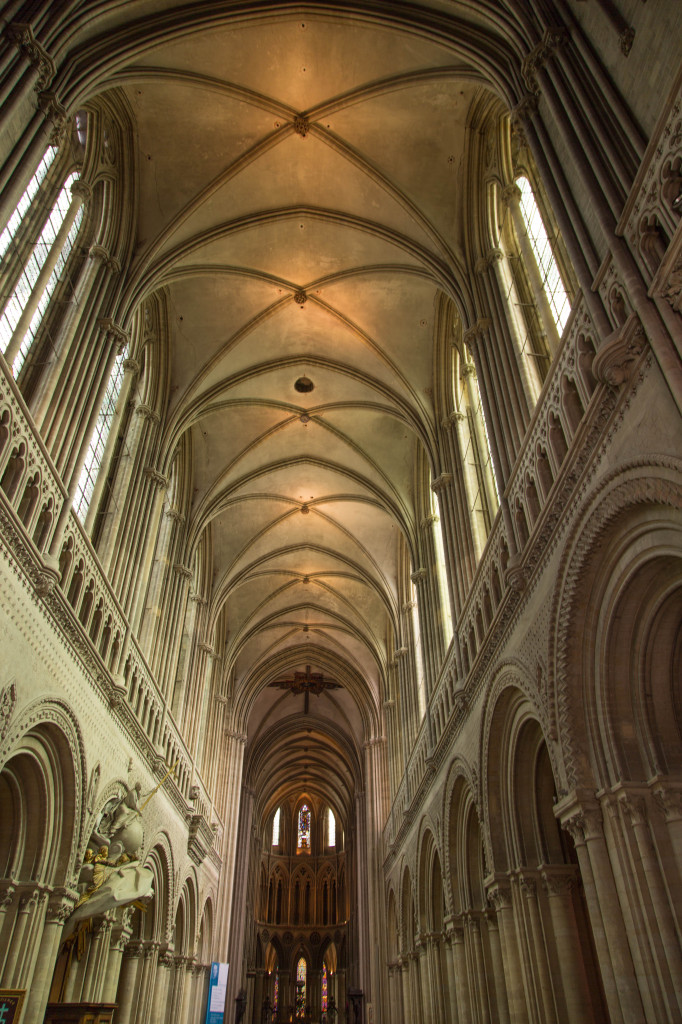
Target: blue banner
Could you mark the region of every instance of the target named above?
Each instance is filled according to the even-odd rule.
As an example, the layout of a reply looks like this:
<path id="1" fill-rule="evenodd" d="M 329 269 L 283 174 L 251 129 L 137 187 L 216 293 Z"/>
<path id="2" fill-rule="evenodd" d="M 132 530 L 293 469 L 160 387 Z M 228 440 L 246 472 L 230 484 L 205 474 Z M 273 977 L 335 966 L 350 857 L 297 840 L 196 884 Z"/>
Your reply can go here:
<path id="1" fill-rule="evenodd" d="M 224 1024 L 225 1005 L 228 971 L 229 965 L 225 963 L 213 962 L 211 966 L 205 1024 Z"/>

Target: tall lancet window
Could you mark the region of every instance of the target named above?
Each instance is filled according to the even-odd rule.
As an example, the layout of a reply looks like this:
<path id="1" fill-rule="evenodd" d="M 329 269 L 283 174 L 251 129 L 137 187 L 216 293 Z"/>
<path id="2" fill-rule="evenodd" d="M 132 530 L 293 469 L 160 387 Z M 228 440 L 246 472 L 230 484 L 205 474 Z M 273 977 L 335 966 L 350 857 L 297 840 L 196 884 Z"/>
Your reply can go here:
<path id="1" fill-rule="evenodd" d="M 443 534 L 442 518 L 440 514 L 440 498 L 436 499 L 436 495 L 430 489 L 430 500 L 431 512 L 437 521 L 434 522 L 434 542 L 438 585 L 445 644 L 449 645 L 454 635 L 449 590 Z"/>
<path id="2" fill-rule="evenodd" d="M 542 287 L 550 308 L 558 333 L 562 333 L 570 313 L 571 303 L 562 279 L 557 261 L 544 223 L 529 180 L 523 175 L 515 180 L 521 194 L 519 205 L 525 228 L 540 275 Z"/>
<path id="3" fill-rule="evenodd" d="M 297 1019 L 304 1019 L 306 1016 L 306 1001 L 307 995 L 306 991 L 307 969 L 305 958 L 301 956 L 298 961 L 296 971 L 296 983 L 295 1014 Z"/>
<path id="4" fill-rule="evenodd" d="M 416 676 L 419 720 L 421 723 L 426 711 L 426 688 L 424 666 L 424 656 L 421 633 L 417 589 L 413 580 L 411 586 L 411 606 L 414 643 L 414 660 Z"/>
<path id="5" fill-rule="evenodd" d="M 281 810 L 278 806 L 273 819 L 272 834 L 272 839 L 271 846 L 279 846 L 280 842 L 280 824 Z"/>
<path id="6" fill-rule="evenodd" d="M 308 805 L 305 803 L 301 805 L 298 814 L 298 828 L 297 849 L 300 851 L 310 851 L 311 821 L 311 812 Z"/>
<path id="7" fill-rule="evenodd" d="M 107 443 L 116 412 L 116 408 L 123 384 L 124 372 L 124 363 L 128 355 L 127 345 L 122 352 L 118 354 L 110 377 L 102 406 L 90 440 L 85 460 L 78 484 L 73 507 L 80 520 L 84 522 L 89 509 L 98 475 L 103 465 Z"/>
<path id="8" fill-rule="evenodd" d="M 39 223 L 37 237 L 29 244 L 22 229 L 25 220 L 29 230 L 36 203 L 40 203 L 40 188 L 55 157 L 56 150 L 49 147 L 0 238 L 0 251 L 9 276 L 5 282 L 10 294 L 0 315 L 0 350 L 12 366 L 13 374 L 17 377 L 41 326 L 52 297 L 63 274 L 83 219 L 83 194 L 76 187 L 80 176 L 74 172 L 67 177 L 52 207 Z M 14 246 L 18 259 L 12 260 L 11 251 Z"/>
<path id="9" fill-rule="evenodd" d="M 335 817 L 331 808 L 328 808 L 327 831 L 327 847 L 336 847 L 336 832 Z"/>

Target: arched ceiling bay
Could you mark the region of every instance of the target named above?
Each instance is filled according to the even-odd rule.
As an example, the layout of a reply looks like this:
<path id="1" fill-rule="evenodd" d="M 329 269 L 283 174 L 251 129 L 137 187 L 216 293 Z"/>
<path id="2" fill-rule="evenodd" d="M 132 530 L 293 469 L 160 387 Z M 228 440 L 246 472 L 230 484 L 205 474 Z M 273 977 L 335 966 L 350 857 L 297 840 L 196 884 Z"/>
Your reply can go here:
<path id="1" fill-rule="evenodd" d="M 309 10 L 192 32 L 139 50 L 126 64 L 120 62 L 107 84 L 124 90 L 135 120 L 139 150 L 139 213 L 129 306 L 155 292 L 164 297 L 170 337 L 169 406 L 164 439 L 168 458 L 183 433 L 190 436 L 193 493 L 187 530 L 188 556 L 208 531 L 212 618 L 223 614 L 227 632 L 226 657 L 250 742 L 261 745 L 294 718 L 315 737 L 309 764 L 335 763 L 338 776 L 351 769 L 333 749 L 332 734 L 370 738 L 377 724 L 400 605 L 398 581 L 401 535 L 410 542 L 419 526 L 413 485 L 417 445 L 429 446 L 435 431 L 433 384 L 435 316 L 439 294 L 457 281 L 464 258 L 464 175 L 468 112 L 482 88 L 479 74 L 450 45 L 354 17 L 326 17 Z M 321 673 L 341 685 L 307 699 L 268 685 L 296 673 Z M 289 736 L 255 773 L 302 762 L 303 754 Z M 309 391 L 296 390 L 300 377 L 313 383 Z M 311 786 L 320 782 L 311 766 Z"/>

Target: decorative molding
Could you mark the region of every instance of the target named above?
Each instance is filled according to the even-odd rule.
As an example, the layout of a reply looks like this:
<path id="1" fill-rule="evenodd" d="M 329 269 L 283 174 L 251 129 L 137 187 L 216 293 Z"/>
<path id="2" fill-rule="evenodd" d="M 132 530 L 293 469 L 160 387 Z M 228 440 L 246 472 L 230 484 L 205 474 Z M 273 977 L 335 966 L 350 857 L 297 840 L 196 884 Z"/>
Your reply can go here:
<path id="1" fill-rule="evenodd" d="M 11 682 L 0 689 L 0 743 L 1 745 L 7 732 L 16 705 L 17 697 L 16 686 L 14 682 Z"/>

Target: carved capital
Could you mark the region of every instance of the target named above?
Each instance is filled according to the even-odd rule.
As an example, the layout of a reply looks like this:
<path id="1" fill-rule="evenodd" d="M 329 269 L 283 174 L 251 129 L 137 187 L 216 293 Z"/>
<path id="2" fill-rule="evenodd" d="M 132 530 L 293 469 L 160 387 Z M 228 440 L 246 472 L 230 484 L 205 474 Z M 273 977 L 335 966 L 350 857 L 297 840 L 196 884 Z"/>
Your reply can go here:
<path id="1" fill-rule="evenodd" d="M 450 487 L 453 481 L 453 476 L 449 473 L 442 473 L 432 481 L 431 488 L 434 493 L 438 493 L 443 490 Z M 458 415 L 457 413 L 452 415 Z"/>
<path id="2" fill-rule="evenodd" d="M 70 187 L 70 191 L 72 196 L 80 199 L 84 203 L 90 200 L 92 193 L 91 187 L 86 183 L 81 180 L 76 180 Z"/>
<path id="3" fill-rule="evenodd" d="M 143 418 L 151 422 L 156 423 L 160 423 L 160 417 L 158 413 L 149 406 L 145 404 L 139 404 L 135 409 L 135 415 Z"/>
<path id="4" fill-rule="evenodd" d="M 144 472 L 144 475 L 156 486 L 161 489 L 167 488 L 169 481 L 167 477 L 152 467 L 147 467 Z"/>
<path id="5" fill-rule="evenodd" d="M 117 345 L 120 354 L 129 341 L 129 334 L 116 324 L 112 318 L 108 317 L 102 317 L 97 320 L 97 326 L 100 331 L 105 344 Z"/>
<path id="6" fill-rule="evenodd" d="M 501 199 L 504 206 L 510 206 L 520 201 L 522 193 L 518 185 L 514 181 L 505 186 L 501 194 Z"/>
<path id="7" fill-rule="evenodd" d="M 421 567 L 411 573 L 410 578 L 415 585 L 419 586 L 425 582 L 427 578 L 428 574 L 426 569 Z"/>
<path id="8" fill-rule="evenodd" d="M 678 788 L 674 788 L 664 783 L 658 783 L 652 792 L 653 799 L 658 810 L 662 812 L 668 822 L 682 820 L 682 789 Z"/>
<path id="9" fill-rule="evenodd" d="M 573 869 L 559 866 L 546 866 L 541 872 L 543 887 L 549 897 L 569 897 L 576 887 L 577 883 L 576 875 Z"/>
<path id="10" fill-rule="evenodd" d="M 122 365 L 123 367 L 124 373 L 135 374 L 139 373 L 141 366 L 140 362 L 132 357 L 129 357 L 124 360 Z"/>
<path id="11" fill-rule="evenodd" d="M 97 244 L 93 244 L 88 251 L 89 258 L 99 261 L 108 270 L 115 273 L 119 273 L 121 269 L 120 262 L 116 258 L 111 256 L 108 251 L 104 246 Z"/>
<path id="12" fill-rule="evenodd" d="M 193 576 L 193 571 L 187 567 L 178 563 L 173 565 L 173 571 L 175 575 L 179 578 L 186 580 L 191 580 Z"/>

